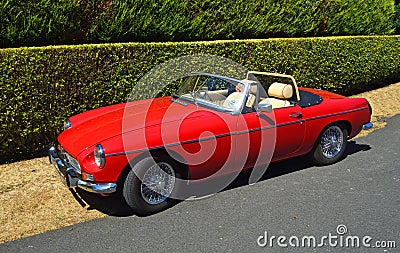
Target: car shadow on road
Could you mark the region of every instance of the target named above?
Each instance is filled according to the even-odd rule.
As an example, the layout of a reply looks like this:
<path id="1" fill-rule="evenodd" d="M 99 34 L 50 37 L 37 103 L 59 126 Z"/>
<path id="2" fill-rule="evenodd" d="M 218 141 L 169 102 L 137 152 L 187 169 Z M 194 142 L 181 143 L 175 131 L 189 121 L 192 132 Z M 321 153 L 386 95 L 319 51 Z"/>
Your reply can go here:
<path id="1" fill-rule="evenodd" d="M 370 145 L 366 144 L 359 144 L 355 142 L 357 141 L 352 140 L 348 142 L 345 154 L 344 155 L 342 158 L 342 160 L 346 158 L 348 156 L 350 156 L 357 153 L 362 152 L 368 151 L 371 149 Z"/>
<path id="2" fill-rule="evenodd" d="M 71 190 L 75 198 L 82 206 L 89 210 L 96 210 L 110 216 L 124 217 L 134 215 L 132 210 L 126 203 L 122 195 L 119 191 L 108 196 L 103 196 L 93 193 L 88 192 L 78 188 L 75 190 Z"/>
<path id="3" fill-rule="evenodd" d="M 257 182 L 261 182 L 270 179 L 288 174 L 310 168 L 319 166 L 314 165 L 310 159 L 306 156 L 301 156 L 303 157 L 299 157 L 275 163 L 270 164 L 265 172 Z M 370 145 L 364 144 L 359 144 L 354 141 L 349 141 L 346 148 L 344 155 L 341 160 L 346 159 L 346 157 L 351 156 L 357 153 L 367 151 L 371 149 Z M 223 191 L 229 190 L 244 186 L 249 184 L 250 178 L 252 171 L 244 171 L 229 185 Z"/>
<path id="4" fill-rule="evenodd" d="M 117 216 L 121 217 L 134 215 L 133 211 L 129 208 L 120 192 L 105 197 L 92 193 L 87 192 L 78 188 L 75 191 L 71 189 L 71 191 L 78 202 L 89 210 L 97 210 L 109 216 Z M 299 157 L 271 164 L 256 182 L 261 182 L 273 178 L 314 167 L 316 166 L 306 157 Z M 226 187 L 221 191 L 227 191 L 248 185 L 251 177 L 252 170 L 239 173 L 237 177 Z M 367 151 L 371 149 L 370 145 L 356 143 L 356 141 L 350 141 L 347 146 L 345 154 L 342 159 L 344 159 L 357 153 Z M 193 188 L 188 196 L 196 196 L 196 198 L 200 198 L 212 193 L 203 190 L 208 187 L 210 182 L 205 182 L 204 185 L 200 184 L 190 186 Z M 218 178 L 211 184 L 219 184 Z M 199 189 L 202 194 L 198 195 L 196 188 Z"/>

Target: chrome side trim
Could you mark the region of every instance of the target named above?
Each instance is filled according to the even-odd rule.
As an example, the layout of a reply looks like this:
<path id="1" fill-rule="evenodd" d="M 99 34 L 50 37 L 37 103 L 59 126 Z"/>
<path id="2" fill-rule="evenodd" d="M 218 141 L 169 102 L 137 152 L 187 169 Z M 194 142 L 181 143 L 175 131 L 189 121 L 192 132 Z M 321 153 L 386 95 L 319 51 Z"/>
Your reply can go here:
<path id="1" fill-rule="evenodd" d="M 330 117 L 341 115 L 349 113 L 351 113 L 367 109 L 370 109 L 367 107 L 362 107 L 360 108 L 351 110 L 337 113 L 330 114 L 319 116 L 308 118 L 303 120 L 306 121 L 316 120 L 318 119 Z"/>
<path id="2" fill-rule="evenodd" d="M 291 121 L 275 125 L 272 125 L 260 128 L 256 128 L 248 130 L 229 133 L 217 135 L 215 136 L 198 139 L 189 140 L 175 143 L 168 144 L 160 146 L 154 146 L 156 147 L 127 151 L 123 152 L 119 152 L 108 154 L 106 154 L 106 157 L 116 156 L 130 154 L 139 153 L 152 150 L 177 146 L 187 144 L 215 139 L 235 135 L 239 135 L 273 128 L 296 124 L 300 123 L 301 124 L 305 122 L 320 119 L 351 113 L 363 110 L 368 109 L 368 107 L 364 107 L 360 108 L 347 111 L 336 113 L 323 115 L 315 117 L 293 121 Z"/>

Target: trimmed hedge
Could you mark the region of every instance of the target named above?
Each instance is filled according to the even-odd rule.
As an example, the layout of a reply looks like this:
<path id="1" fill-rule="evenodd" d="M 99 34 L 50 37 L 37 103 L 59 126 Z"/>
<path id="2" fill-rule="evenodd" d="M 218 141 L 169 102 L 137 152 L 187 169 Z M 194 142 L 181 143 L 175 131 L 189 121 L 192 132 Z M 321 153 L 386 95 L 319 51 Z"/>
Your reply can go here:
<path id="1" fill-rule="evenodd" d="M 338 35 L 363 35 L 392 34 L 395 28 L 393 20 L 394 10 L 394 0 L 389 0 L 267 0 L 263 1 L 255 0 L 174 0 L 168 1 L 162 0 L 142 1 L 132 0 L 128 1 L 114 0 L 62 0 L 58 1 L 44 0 L 25 1 L 15 0 L 5 0 L 0 2 L 0 47 L 11 47 L 39 45 L 70 44 L 105 42 L 192 41 L 200 40 L 233 39 Z"/>
<path id="2" fill-rule="evenodd" d="M 400 3 L 397 3 L 395 6 L 394 24 L 396 30 L 396 34 L 400 34 Z"/>
<path id="3" fill-rule="evenodd" d="M 1 162 L 8 161 L 41 151 L 48 147 L 62 127 L 63 122 L 68 116 L 97 107 L 126 101 L 135 83 L 148 71 L 159 64 L 179 56 L 198 54 L 210 54 L 224 56 L 240 63 L 250 70 L 277 72 L 291 74 L 298 80 L 299 86 L 325 89 L 343 94 L 351 94 L 392 81 L 400 81 L 400 36 L 375 36 L 371 37 L 345 37 L 282 39 L 177 43 L 136 43 L 46 47 L 36 48 L 0 49 L 0 156 Z"/>

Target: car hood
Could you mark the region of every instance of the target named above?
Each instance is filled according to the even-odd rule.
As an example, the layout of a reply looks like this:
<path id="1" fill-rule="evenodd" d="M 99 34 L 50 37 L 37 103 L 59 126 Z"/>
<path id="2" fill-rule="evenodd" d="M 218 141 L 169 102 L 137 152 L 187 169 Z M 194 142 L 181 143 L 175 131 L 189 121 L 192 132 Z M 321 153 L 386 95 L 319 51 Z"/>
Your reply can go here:
<path id="1" fill-rule="evenodd" d="M 68 153 L 76 157 L 85 150 L 99 143 L 122 134 L 144 128 L 175 121 L 178 121 L 184 118 L 200 116 L 198 114 L 194 115 L 190 113 L 197 107 L 192 104 L 184 105 L 172 102 L 170 97 L 164 97 L 155 99 L 130 102 L 123 104 L 105 107 L 79 114 L 70 118 L 72 127 L 62 132 L 58 137 L 58 141 Z"/>

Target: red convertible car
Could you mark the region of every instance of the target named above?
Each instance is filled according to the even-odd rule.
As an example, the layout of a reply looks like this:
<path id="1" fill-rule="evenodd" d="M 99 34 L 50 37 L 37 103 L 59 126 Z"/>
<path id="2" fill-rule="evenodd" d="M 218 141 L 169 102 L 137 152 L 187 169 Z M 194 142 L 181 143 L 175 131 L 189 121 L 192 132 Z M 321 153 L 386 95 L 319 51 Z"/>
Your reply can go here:
<path id="1" fill-rule="evenodd" d="M 289 75 L 250 71 L 245 79 L 241 80 L 207 73 L 193 73 L 181 80 L 179 89 L 172 96 L 129 102 L 96 109 L 70 117 L 66 122 L 64 131 L 57 137 L 57 144 L 49 149 L 49 158 L 68 187 L 78 187 L 87 191 L 105 195 L 117 192 L 121 193 L 129 206 L 139 215 L 148 215 L 162 210 L 174 204 L 178 198 L 185 199 L 178 193 L 183 186 L 188 187 L 195 181 L 235 174 L 243 170 L 268 167 L 269 163 L 304 155 L 308 155 L 318 166 L 334 163 L 341 159 L 345 151 L 347 140 L 354 137 L 363 129 L 371 128 L 370 118 L 372 110 L 367 100 L 360 98 L 350 98 L 320 90 L 305 88 L 298 88 L 295 79 Z"/>

